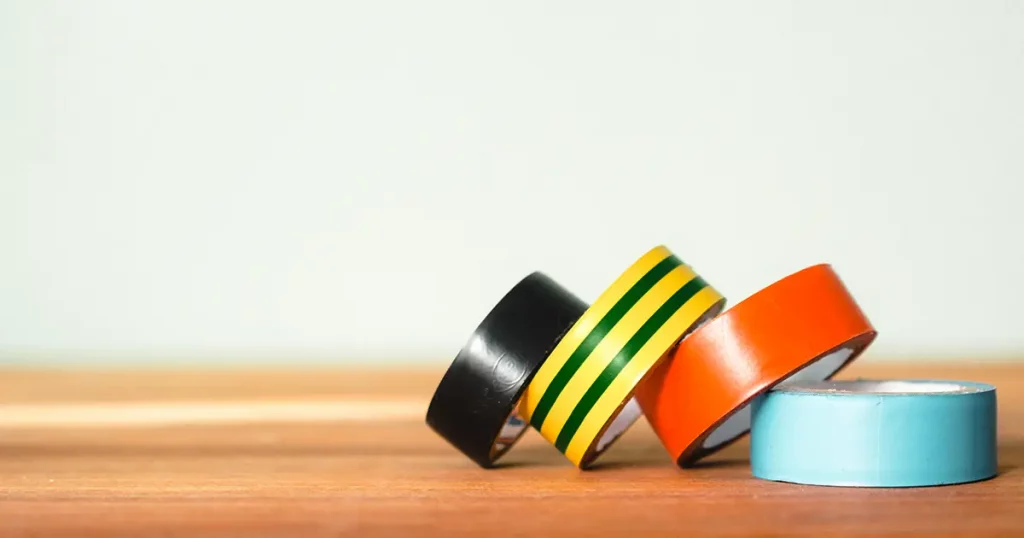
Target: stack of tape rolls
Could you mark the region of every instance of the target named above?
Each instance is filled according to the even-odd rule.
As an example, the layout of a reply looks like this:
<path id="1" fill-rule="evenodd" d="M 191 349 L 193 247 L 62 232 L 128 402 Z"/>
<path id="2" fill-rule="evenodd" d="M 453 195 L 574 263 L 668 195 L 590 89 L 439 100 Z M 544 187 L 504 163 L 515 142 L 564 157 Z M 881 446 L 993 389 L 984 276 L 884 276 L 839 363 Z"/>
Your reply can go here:
<path id="1" fill-rule="evenodd" d="M 831 265 L 814 265 L 777 281 L 726 311 L 724 297 L 664 246 L 656 247 L 638 259 L 589 306 L 544 274 L 532 273 L 509 291 L 484 319 L 444 375 L 427 410 L 426 424 L 481 467 L 490 467 L 532 426 L 579 469 L 587 469 L 641 416 L 645 416 L 677 466 L 688 467 L 751 432 L 752 475 L 767 480 L 817 485 L 895 487 L 939 485 L 982 480 L 996 475 L 995 387 L 967 382 L 933 381 L 831 381 L 832 377 L 864 352 L 878 334 Z"/>

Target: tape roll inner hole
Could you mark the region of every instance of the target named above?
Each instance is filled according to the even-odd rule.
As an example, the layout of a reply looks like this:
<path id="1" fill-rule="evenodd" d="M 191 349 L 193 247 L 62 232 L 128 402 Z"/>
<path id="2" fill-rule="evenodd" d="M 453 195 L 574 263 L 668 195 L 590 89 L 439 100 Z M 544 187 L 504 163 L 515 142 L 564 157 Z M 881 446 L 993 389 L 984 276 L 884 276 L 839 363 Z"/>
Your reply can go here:
<path id="1" fill-rule="evenodd" d="M 797 383 L 810 382 L 819 382 L 831 376 L 843 366 L 857 350 L 851 347 L 841 347 L 823 356 L 817 360 L 796 372 L 786 379 L 779 383 L 779 387 Z M 702 444 L 702 448 L 711 449 L 734 439 L 749 430 L 751 426 L 751 403 L 748 403 L 734 413 L 709 434 Z"/>
<path id="2" fill-rule="evenodd" d="M 888 380 L 857 380 L 855 381 L 807 381 L 788 383 L 780 386 L 775 390 L 790 392 L 803 392 L 851 394 L 929 394 L 977 392 L 977 388 L 954 383 L 938 381 Z"/>
<path id="3" fill-rule="evenodd" d="M 597 443 L 594 450 L 595 454 L 599 454 L 630 427 L 632 424 L 642 416 L 642 409 L 634 396 L 625 404 L 606 429 L 604 433 L 600 438 Z"/>
<path id="4" fill-rule="evenodd" d="M 491 448 L 491 458 L 494 459 L 500 456 L 512 446 L 523 434 L 529 425 L 522 417 L 518 411 L 518 403 L 513 411 L 506 420 L 493 444 Z"/>

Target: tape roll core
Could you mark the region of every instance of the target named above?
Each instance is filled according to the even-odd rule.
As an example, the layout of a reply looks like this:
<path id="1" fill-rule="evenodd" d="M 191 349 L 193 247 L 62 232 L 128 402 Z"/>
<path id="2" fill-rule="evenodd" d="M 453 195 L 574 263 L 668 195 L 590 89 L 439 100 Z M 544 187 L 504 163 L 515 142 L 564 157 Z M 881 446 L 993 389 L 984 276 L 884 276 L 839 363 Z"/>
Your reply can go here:
<path id="1" fill-rule="evenodd" d="M 586 310 L 587 305 L 546 275 L 536 272 L 523 279 L 506 294 L 484 319 L 458 354 L 441 380 L 428 407 L 425 422 L 447 441 L 483 468 L 490 467 L 520 438 L 529 424 L 520 416 L 518 408 L 522 394 L 549 354 L 567 332 Z"/>
<path id="2" fill-rule="evenodd" d="M 861 354 L 874 340 L 876 332 L 831 267 L 822 263 L 796 272 L 759 291 L 709 322 L 679 343 L 673 354 L 636 392 L 638 401 L 657 435 L 679 466 L 688 466 L 745 435 L 750 429 L 752 399 L 780 383 L 828 379 Z"/>
<path id="3" fill-rule="evenodd" d="M 777 387 L 755 400 L 751 444 L 751 465 L 754 476 L 768 480 L 817 485 L 871 487 L 901 487 L 930 486 L 978 481 L 997 474 L 996 423 L 996 391 L 994 386 L 979 383 L 923 380 L 893 381 L 858 380 L 850 381 L 797 382 Z"/>

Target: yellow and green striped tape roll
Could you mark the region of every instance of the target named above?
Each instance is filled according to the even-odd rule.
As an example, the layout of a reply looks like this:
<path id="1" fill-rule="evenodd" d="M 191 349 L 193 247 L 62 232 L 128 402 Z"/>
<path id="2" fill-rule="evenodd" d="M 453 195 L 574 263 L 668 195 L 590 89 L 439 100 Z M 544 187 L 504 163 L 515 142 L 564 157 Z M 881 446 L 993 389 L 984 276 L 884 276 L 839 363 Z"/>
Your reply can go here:
<path id="1" fill-rule="evenodd" d="M 725 299 L 664 246 L 658 246 L 642 256 L 609 287 L 573 326 L 550 354 L 529 385 L 521 404 L 521 411 L 534 427 L 580 468 L 585 468 L 640 415 L 628 417 L 628 423 L 609 427 L 632 396 L 636 387 L 686 333 L 722 310 Z"/>

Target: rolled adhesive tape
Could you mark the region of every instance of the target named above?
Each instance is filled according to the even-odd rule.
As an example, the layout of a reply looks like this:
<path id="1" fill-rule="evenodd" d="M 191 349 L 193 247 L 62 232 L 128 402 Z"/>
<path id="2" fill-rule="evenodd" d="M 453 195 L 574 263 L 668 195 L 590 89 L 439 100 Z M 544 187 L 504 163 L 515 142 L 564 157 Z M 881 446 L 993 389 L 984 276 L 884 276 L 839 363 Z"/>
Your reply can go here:
<path id="1" fill-rule="evenodd" d="M 657 435 L 678 464 L 685 467 L 731 443 L 750 431 L 750 401 L 781 382 L 828 379 L 862 352 L 875 338 L 876 332 L 833 269 L 827 265 L 816 265 L 792 274 L 756 293 L 695 331 L 679 344 L 672 357 L 638 388 L 637 399 Z"/>
<path id="2" fill-rule="evenodd" d="M 754 476 L 762 479 L 816 485 L 878 487 L 929 486 L 977 481 L 993 477 L 997 471 L 996 426 L 996 392 L 994 386 L 978 383 L 939 381 L 860 381 L 845 381 L 795 383 L 773 389 L 755 402 L 751 446 L 751 463 Z"/>
<path id="3" fill-rule="evenodd" d="M 587 308 L 586 304 L 542 273 L 533 273 L 521 281 L 506 294 L 484 319 L 458 354 L 438 385 L 427 410 L 426 423 L 451 444 L 482 467 L 489 467 L 517 441 L 528 426 L 517 412 L 522 394 L 548 355 Z"/>
<path id="4" fill-rule="evenodd" d="M 521 407 L 526 418 L 579 468 L 585 468 L 611 445 L 642 413 L 632 397 L 635 388 L 663 359 L 668 351 L 691 329 L 720 312 L 724 304 L 724 298 L 666 248 L 657 246 L 639 259 L 609 287 L 572 327 L 544 363 L 528 387 Z"/>

